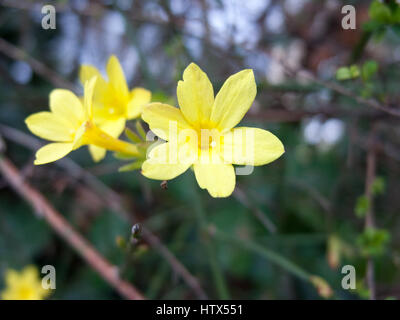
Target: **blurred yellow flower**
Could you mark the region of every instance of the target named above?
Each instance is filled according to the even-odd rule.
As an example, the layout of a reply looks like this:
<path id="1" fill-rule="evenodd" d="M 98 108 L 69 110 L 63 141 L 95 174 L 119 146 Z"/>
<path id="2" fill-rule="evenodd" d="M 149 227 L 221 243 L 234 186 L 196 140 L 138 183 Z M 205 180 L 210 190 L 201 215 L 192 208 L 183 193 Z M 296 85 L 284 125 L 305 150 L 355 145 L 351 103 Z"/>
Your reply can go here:
<path id="1" fill-rule="evenodd" d="M 47 297 L 51 292 L 51 291 L 43 288 L 40 276 L 38 271 L 35 266 L 27 266 L 20 272 L 10 269 L 6 271 L 5 278 L 6 288 L 1 293 L 1 299 L 8 300 L 41 300 Z"/>
<path id="2" fill-rule="evenodd" d="M 92 106 L 92 99 L 96 78 L 94 77 L 85 83 L 83 103 L 74 93 L 68 90 L 60 89 L 53 90 L 50 95 L 50 112 L 45 111 L 33 114 L 26 118 L 25 122 L 32 133 L 42 138 L 53 142 L 46 145 L 38 150 L 36 154 L 35 165 L 43 164 L 55 161 L 65 156 L 70 152 L 84 145 L 94 145 L 111 150 L 136 155 L 137 151 L 136 146 L 114 138 L 102 131 L 93 123 Z"/>
<path id="3" fill-rule="evenodd" d="M 149 124 L 151 130 L 159 137 L 168 142 L 153 147 L 142 167 L 142 174 L 150 179 L 167 180 L 172 179 L 186 171 L 189 167 L 193 167 L 197 182 L 202 189 L 207 189 L 212 197 L 227 197 L 234 191 L 236 177 L 233 164 L 255 166 L 263 165 L 278 159 L 284 152 L 284 147 L 280 140 L 270 132 L 258 128 L 244 127 L 233 128 L 239 123 L 254 101 L 256 94 L 256 86 L 253 71 L 249 69 L 238 72 L 228 78 L 214 99 L 214 93 L 212 85 L 207 76 L 196 64 L 192 63 L 183 72 L 183 81 L 178 81 L 177 94 L 180 109 L 162 103 L 151 103 L 144 108 L 142 115 L 143 120 Z"/>
<path id="4" fill-rule="evenodd" d="M 88 65 L 82 65 L 80 71 L 80 79 L 83 84 L 94 76 L 98 78 L 94 91 L 94 98 L 93 115 L 95 124 L 102 130 L 116 139 L 124 130 L 126 120 L 133 119 L 140 116 L 143 106 L 150 102 L 151 98 L 151 92 L 143 88 L 138 87 L 131 90 L 128 88 L 124 74 L 120 64 L 116 56 L 112 55 L 108 61 L 106 69 L 108 77 L 108 81 L 106 81 L 95 67 Z M 106 149 L 94 145 L 90 145 L 89 149 L 93 159 L 97 162 L 105 157 Z"/>

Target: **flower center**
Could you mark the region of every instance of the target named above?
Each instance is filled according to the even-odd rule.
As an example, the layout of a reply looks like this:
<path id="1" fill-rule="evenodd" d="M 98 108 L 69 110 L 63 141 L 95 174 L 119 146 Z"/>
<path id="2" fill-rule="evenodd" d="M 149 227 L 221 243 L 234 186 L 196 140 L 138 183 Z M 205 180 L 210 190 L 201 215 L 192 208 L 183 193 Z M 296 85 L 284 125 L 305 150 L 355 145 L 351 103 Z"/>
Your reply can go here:
<path id="1" fill-rule="evenodd" d="M 220 143 L 221 137 L 220 133 L 217 129 L 213 128 L 215 129 L 201 129 L 199 133 L 198 134 L 198 143 L 199 149 L 204 151 L 217 148 Z"/>

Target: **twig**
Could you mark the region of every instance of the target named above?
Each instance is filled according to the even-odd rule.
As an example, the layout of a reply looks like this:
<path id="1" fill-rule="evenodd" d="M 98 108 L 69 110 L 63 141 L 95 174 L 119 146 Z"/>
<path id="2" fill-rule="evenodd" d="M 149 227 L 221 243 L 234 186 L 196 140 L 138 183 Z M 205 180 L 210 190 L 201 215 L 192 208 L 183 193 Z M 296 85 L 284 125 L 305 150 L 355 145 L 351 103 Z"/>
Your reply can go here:
<path id="1" fill-rule="evenodd" d="M 261 211 L 257 206 L 253 205 L 241 188 L 237 187 L 236 187 L 234 192 L 233 194 L 236 199 L 244 206 L 249 209 L 252 214 L 257 218 L 270 233 L 276 233 L 277 229 L 275 225 L 264 212 Z"/>
<path id="2" fill-rule="evenodd" d="M 373 99 L 366 99 L 359 96 L 355 94 L 349 90 L 345 87 L 337 83 L 321 80 L 314 76 L 310 71 L 304 70 L 294 70 L 287 65 L 283 60 L 276 59 L 281 65 L 289 75 L 294 76 L 301 74 L 302 77 L 306 78 L 311 81 L 340 94 L 349 97 L 353 99 L 360 104 L 366 105 L 373 108 L 387 113 L 400 118 L 400 110 L 384 105 L 382 105 L 377 101 Z"/>
<path id="3" fill-rule="evenodd" d="M 104 195 L 100 197 L 108 207 L 120 214 L 125 219 L 135 224 L 135 222 L 130 214 L 126 209 L 122 207 L 120 196 L 104 184 L 94 176 L 84 170 L 74 162 L 68 159 L 64 159 L 58 162 L 76 178 L 82 178 L 88 184 Z M 200 299 L 207 299 L 207 296 L 197 280 L 168 249 L 165 245 L 163 245 L 157 236 L 145 228 L 143 228 L 143 238 L 162 255 L 176 273 L 181 275 L 182 279 L 188 284 Z M 74 85 L 63 79 L 47 67 L 40 62 L 27 55 L 24 51 L 0 38 L 0 52 L 2 52 L 11 58 L 17 60 L 25 60 L 32 68 L 36 72 L 51 82 L 54 86 L 70 88 L 72 90 L 76 89 Z M 15 129 L 3 125 L 2 128 L 10 133 L 10 138 L 16 138 L 17 142 L 33 150 L 35 150 L 40 143 L 35 139 L 22 133 Z M 26 143 L 26 141 L 35 141 L 35 143 Z"/>
<path id="4" fill-rule="evenodd" d="M 297 277 L 309 282 L 311 274 L 304 270 L 276 252 L 270 250 L 264 246 L 262 246 L 251 241 L 235 235 L 228 234 L 219 230 L 213 225 L 208 226 L 208 231 L 210 235 L 214 237 L 224 241 L 233 243 L 253 252 L 257 253 L 280 266 Z"/>
<path id="5" fill-rule="evenodd" d="M 99 199 L 108 207 L 113 211 L 121 216 L 125 220 L 133 224 L 137 222 L 132 216 L 122 205 L 122 201 L 119 195 L 96 177 L 82 168 L 69 158 L 65 158 L 54 163 L 67 171 L 74 179 L 81 179 L 89 186 L 100 194 Z M 176 274 L 179 274 L 186 283 L 193 291 L 199 299 L 208 299 L 207 295 L 196 278 L 188 270 L 160 240 L 159 238 L 144 226 L 143 227 L 142 234 L 144 239 L 167 261 Z M 39 140 L 14 128 L 0 124 L 0 131 L 3 136 L 31 150 L 36 150 L 42 145 Z"/>
<path id="6" fill-rule="evenodd" d="M 365 228 L 375 228 L 375 221 L 373 205 L 373 199 L 372 186 L 374 182 L 376 173 L 376 162 L 375 139 L 375 126 L 371 130 L 369 140 L 367 156 L 366 181 L 365 184 L 365 195 L 368 200 L 368 209 L 365 218 Z M 368 257 L 367 262 L 367 273 L 366 271 L 367 283 L 370 294 L 370 300 L 376 300 L 376 295 L 375 274 L 375 266 L 374 261 L 372 257 Z"/>
<path id="7" fill-rule="evenodd" d="M 208 233 L 203 234 L 204 231 L 206 231 L 207 224 L 204 209 L 202 205 L 202 202 L 198 193 L 196 189 L 193 192 L 195 206 L 195 210 L 198 223 L 198 228 L 200 235 L 205 235 L 202 238 L 210 266 L 212 274 L 218 294 L 220 299 L 229 299 L 229 292 L 225 281 L 224 276 L 216 257 L 215 249 L 213 245 L 210 240 L 210 234 Z"/>
<path id="8" fill-rule="evenodd" d="M 57 87 L 66 88 L 74 91 L 78 88 L 68 81 L 64 79 L 45 65 L 32 57 L 26 52 L 1 38 L 0 39 L 0 52 L 11 58 L 15 60 L 22 60 L 28 63 L 34 72 L 46 79 L 51 83 Z"/>
<path id="9" fill-rule="evenodd" d="M 333 292 L 329 284 L 322 278 L 311 274 L 283 256 L 263 246 L 245 238 L 225 233 L 217 229 L 213 224 L 207 227 L 208 233 L 212 236 L 223 241 L 242 247 L 246 250 L 251 251 L 265 258 L 271 262 L 279 266 L 298 278 L 303 280 L 315 286 L 321 296 L 328 298 L 333 296 Z"/>
<path id="10" fill-rule="evenodd" d="M 331 213 L 332 209 L 332 205 L 328 198 L 325 197 L 319 190 L 299 179 L 291 179 L 289 182 L 293 184 L 295 186 L 309 193 L 310 197 L 314 199 L 325 212 L 330 213 Z"/>
<path id="11" fill-rule="evenodd" d="M 45 197 L 25 181 L 21 176 L 17 168 L 6 158 L 0 155 L 0 171 L 13 189 L 33 207 L 37 215 L 44 218 L 57 234 L 61 237 L 78 252 L 87 263 L 106 281 L 124 297 L 128 299 L 136 300 L 140 300 L 144 299 L 143 295 L 132 285 L 124 280 L 120 279 L 117 267 L 112 265 L 86 240 L 79 234 L 59 212 L 55 210 Z"/>

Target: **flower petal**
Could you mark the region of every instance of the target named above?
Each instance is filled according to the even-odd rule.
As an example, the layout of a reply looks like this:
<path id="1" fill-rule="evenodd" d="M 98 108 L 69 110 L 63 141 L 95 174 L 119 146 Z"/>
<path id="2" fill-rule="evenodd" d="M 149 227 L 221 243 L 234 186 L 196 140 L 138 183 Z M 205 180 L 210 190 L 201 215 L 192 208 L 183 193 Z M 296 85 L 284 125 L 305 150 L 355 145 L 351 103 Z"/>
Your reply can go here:
<path id="1" fill-rule="evenodd" d="M 257 166 L 269 163 L 280 157 L 284 152 L 284 147 L 282 143 L 275 135 L 268 131 L 259 128 L 243 127 L 239 127 L 232 130 L 223 136 L 223 151 L 222 155 L 225 161 L 235 164 L 242 165 L 253 165 Z"/>
<path id="2" fill-rule="evenodd" d="M 105 92 L 107 87 L 107 83 L 99 71 L 99 70 L 94 67 L 90 65 L 82 65 L 80 69 L 79 75 L 82 85 L 84 85 L 86 81 L 90 81 L 89 80 L 94 77 L 97 77 L 96 85 L 94 93 L 95 100 L 103 95 L 101 94 Z"/>
<path id="3" fill-rule="evenodd" d="M 182 113 L 179 109 L 166 104 L 158 103 L 151 103 L 143 108 L 142 114 L 142 118 L 149 126 L 152 131 L 159 137 L 165 140 L 173 139 L 172 135 L 177 135 L 179 130 L 187 129 L 191 128 L 184 118 Z"/>
<path id="4" fill-rule="evenodd" d="M 115 55 L 112 55 L 109 59 L 106 67 L 108 76 L 109 84 L 111 84 L 116 91 L 123 95 L 128 95 L 129 92 L 125 77 L 121 66 L 118 59 Z"/>
<path id="5" fill-rule="evenodd" d="M 212 108 L 214 101 L 214 93 L 212 85 L 206 74 L 195 64 L 191 63 L 184 71 L 183 76 L 183 81 L 178 81 L 177 92 L 177 96 L 180 108 L 187 121 L 193 125 L 199 124 L 203 121 L 208 121 L 210 118 Z"/>
<path id="6" fill-rule="evenodd" d="M 150 91 L 143 88 L 134 88 L 131 92 L 131 99 L 128 105 L 127 115 L 128 119 L 133 119 L 138 117 L 141 113 L 144 106 L 145 105 L 149 103 L 151 99 L 151 93 Z"/>
<path id="7" fill-rule="evenodd" d="M 226 164 L 221 161 L 221 163 L 212 163 L 204 164 L 200 162 L 194 164 L 194 170 L 197 181 L 201 189 L 206 189 L 212 197 L 227 197 L 231 195 L 235 187 L 236 179 L 234 167 L 230 164 Z"/>
<path id="8" fill-rule="evenodd" d="M 39 274 L 39 273 L 37 269 L 34 265 L 28 265 L 21 271 L 20 276 L 20 280 L 30 283 L 35 283 L 37 280 L 38 282 Z"/>
<path id="9" fill-rule="evenodd" d="M 56 115 L 50 112 L 40 112 L 33 114 L 26 118 L 25 121 L 30 131 L 41 138 L 52 141 L 69 141 L 73 140 L 73 136 L 75 132 L 75 128 L 73 127 L 71 123 Z"/>
<path id="10" fill-rule="evenodd" d="M 123 118 L 118 118 L 120 119 L 105 121 L 98 125 L 99 129 L 100 129 L 105 132 L 111 136 L 115 138 L 118 138 L 123 131 L 125 127 L 126 120 Z M 94 161 L 97 162 L 101 160 L 105 157 L 106 153 L 106 149 L 93 145 L 89 145 L 89 151 Z"/>
<path id="11" fill-rule="evenodd" d="M 191 148 L 186 144 L 178 146 L 177 144 L 169 143 L 163 143 L 156 146 L 149 152 L 148 159 L 142 164 L 142 174 L 148 178 L 158 180 L 169 180 L 174 178 L 186 171 L 193 163 L 194 160 Z"/>
<path id="12" fill-rule="evenodd" d="M 93 161 L 98 162 L 104 158 L 106 154 L 106 149 L 99 147 L 98 147 L 94 145 L 90 145 L 88 146 L 90 154 L 93 160 Z"/>
<path id="13" fill-rule="evenodd" d="M 35 165 L 39 165 L 44 164 L 58 160 L 62 158 L 72 151 L 73 143 L 51 143 L 46 145 L 39 149 L 36 153 L 36 158 L 34 162 Z"/>
<path id="14" fill-rule="evenodd" d="M 229 77 L 225 82 L 216 96 L 211 115 L 211 122 L 216 123 L 218 128 L 223 132 L 228 131 L 238 124 L 241 120 L 252 104 L 255 98 L 257 90 L 253 72 L 250 68 L 239 72 Z"/>
<path id="15" fill-rule="evenodd" d="M 79 98 L 72 92 L 68 90 L 62 89 L 56 89 L 51 91 L 49 99 L 50 101 L 50 110 L 56 115 L 70 122 L 74 127 L 78 127 L 84 119 L 84 112 L 82 104 Z"/>
<path id="16" fill-rule="evenodd" d="M 97 126 L 102 130 L 111 136 L 115 138 L 118 138 L 124 130 L 126 121 L 125 118 L 119 118 L 115 120 L 110 120 L 103 122 Z"/>
<path id="17" fill-rule="evenodd" d="M 98 77 L 94 77 L 84 83 L 84 88 L 83 106 L 86 118 L 87 119 L 91 119 L 93 116 L 93 96 L 95 85 Z"/>
<path id="18" fill-rule="evenodd" d="M 6 285 L 9 287 L 13 287 L 14 285 L 18 283 L 19 277 L 19 273 L 16 271 L 12 269 L 8 269 L 10 270 L 7 270 L 4 277 Z"/>

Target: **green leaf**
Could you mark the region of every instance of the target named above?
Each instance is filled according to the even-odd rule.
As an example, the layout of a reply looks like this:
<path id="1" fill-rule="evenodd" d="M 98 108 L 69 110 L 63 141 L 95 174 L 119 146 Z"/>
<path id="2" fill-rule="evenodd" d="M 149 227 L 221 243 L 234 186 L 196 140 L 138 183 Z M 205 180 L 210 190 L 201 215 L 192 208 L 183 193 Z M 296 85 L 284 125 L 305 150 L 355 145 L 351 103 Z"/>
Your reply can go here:
<path id="1" fill-rule="evenodd" d="M 365 195 L 361 195 L 363 196 L 358 197 L 355 208 L 355 212 L 357 217 L 361 218 L 365 216 L 370 206 L 370 203 L 368 199 Z"/>
<path id="2" fill-rule="evenodd" d="M 400 6 L 397 2 L 395 5 L 395 7 L 392 11 L 392 20 L 394 24 L 399 23 L 400 23 Z"/>
<path id="3" fill-rule="evenodd" d="M 336 79 L 340 81 L 351 79 L 351 72 L 349 68 L 345 67 L 341 67 L 337 70 L 336 75 Z"/>
<path id="4" fill-rule="evenodd" d="M 135 143 L 137 143 L 142 142 L 141 138 L 134 132 L 131 129 L 127 128 L 125 130 L 125 134 L 128 138 L 130 140 Z"/>
<path id="5" fill-rule="evenodd" d="M 375 75 L 378 70 L 378 66 L 377 62 L 373 60 L 369 60 L 364 63 L 362 67 L 362 77 L 364 81 L 367 81 L 371 79 L 371 77 Z"/>
<path id="6" fill-rule="evenodd" d="M 376 177 L 376 178 L 372 184 L 372 191 L 373 195 L 379 195 L 384 193 L 385 189 L 385 181 L 383 177 Z"/>
<path id="7" fill-rule="evenodd" d="M 360 70 L 358 66 L 354 65 L 350 66 L 350 71 L 351 77 L 352 79 L 356 78 L 360 76 Z"/>
<path id="8" fill-rule="evenodd" d="M 143 141 L 146 141 L 146 134 L 142 125 L 140 121 L 141 120 L 137 120 L 135 124 L 136 129 Z"/>
<path id="9" fill-rule="evenodd" d="M 390 240 L 390 235 L 388 231 L 384 229 L 367 228 L 362 234 L 358 236 L 357 240 L 357 244 L 361 251 L 362 255 L 367 256 L 378 256 L 384 253 L 386 246 Z"/>
<path id="10" fill-rule="evenodd" d="M 389 7 L 383 3 L 377 0 L 376 0 L 371 3 L 369 10 L 369 15 L 371 19 L 382 23 L 391 23 L 392 21 L 392 13 Z"/>
<path id="11" fill-rule="evenodd" d="M 352 79 L 354 79 L 360 76 L 360 70 L 358 66 L 354 65 L 353 65 L 349 67 L 341 67 L 337 70 L 336 75 L 336 79 L 340 81 Z"/>

